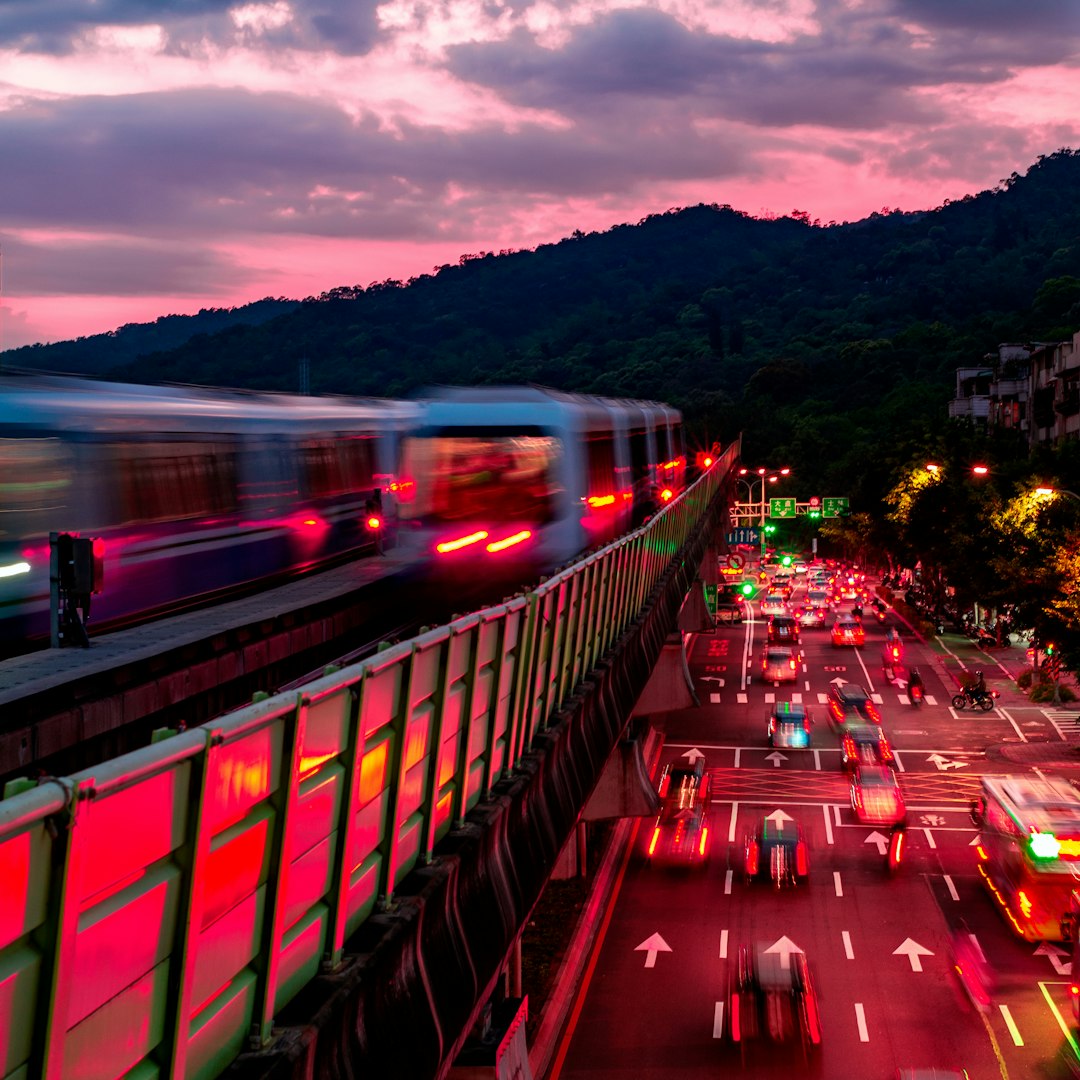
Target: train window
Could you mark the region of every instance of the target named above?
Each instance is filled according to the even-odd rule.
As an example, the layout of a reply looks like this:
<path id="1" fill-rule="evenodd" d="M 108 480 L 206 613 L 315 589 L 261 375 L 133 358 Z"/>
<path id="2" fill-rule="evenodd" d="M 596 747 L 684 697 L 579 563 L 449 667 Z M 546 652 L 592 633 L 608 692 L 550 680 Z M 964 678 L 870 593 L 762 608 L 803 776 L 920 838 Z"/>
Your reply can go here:
<path id="1" fill-rule="evenodd" d="M 648 432 L 643 428 L 630 431 L 630 445 L 632 476 L 632 482 L 635 488 L 650 481 L 650 468 L 648 442 Z"/>
<path id="2" fill-rule="evenodd" d="M 562 452 L 561 442 L 553 436 L 477 430 L 407 437 L 403 444 L 403 474 L 417 478 L 416 499 L 399 507 L 402 518 L 428 518 L 437 522 L 485 519 L 518 521 L 539 525 L 550 521 L 556 514 L 556 498 L 563 490 L 557 478 Z"/>
<path id="3" fill-rule="evenodd" d="M 236 462 L 232 446 L 223 442 L 178 442 L 135 442 L 115 444 L 113 448 L 120 495 L 121 520 L 128 522 L 147 522 L 201 517 L 235 512 L 237 508 Z"/>
<path id="4" fill-rule="evenodd" d="M 59 514 L 67 508 L 72 469 L 68 452 L 59 440 L 46 438 L 20 438 L 16 439 L 0 439 L 0 538 L 22 538 L 58 528 Z"/>
<path id="5" fill-rule="evenodd" d="M 338 436 L 330 439 L 308 440 L 301 442 L 299 449 L 301 490 L 304 496 L 311 498 L 329 497 L 350 493 L 369 492 L 375 486 L 373 478 L 374 467 L 371 437 Z"/>

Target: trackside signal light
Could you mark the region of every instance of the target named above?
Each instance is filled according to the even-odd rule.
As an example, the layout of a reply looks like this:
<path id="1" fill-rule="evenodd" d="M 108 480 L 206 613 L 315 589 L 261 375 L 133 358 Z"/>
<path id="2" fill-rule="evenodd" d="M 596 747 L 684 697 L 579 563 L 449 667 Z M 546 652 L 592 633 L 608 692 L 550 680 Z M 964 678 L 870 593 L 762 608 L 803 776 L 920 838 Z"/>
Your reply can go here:
<path id="1" fill-rule="evenodd" d="M 705 468 L 711 467 L 713 463 L 713 458 L 709 455 L 705 455 L 702 462 Z"/>
<path id="2" fill-rule="evenodd" d="M 376 515 L 369 515 L 365 521 L 366 528 L 370 531 L 375 532 L 381 529 L 383 523 L 381 518 Z"/>
<path id="3" fill-rule="evenodd" d="M 661 501 L 666 503 L 672 499 L 674 495 L 673 489 L 665 488 L 660 493 L 660 497 Z"/>
<path id="4" fill-rule="evenodd" d="M 599 496 L 589 496 L 586 500 L 587 504 L 590 508 L 595 509 L 614 505 L 616 500 L 614 494 Z"/>

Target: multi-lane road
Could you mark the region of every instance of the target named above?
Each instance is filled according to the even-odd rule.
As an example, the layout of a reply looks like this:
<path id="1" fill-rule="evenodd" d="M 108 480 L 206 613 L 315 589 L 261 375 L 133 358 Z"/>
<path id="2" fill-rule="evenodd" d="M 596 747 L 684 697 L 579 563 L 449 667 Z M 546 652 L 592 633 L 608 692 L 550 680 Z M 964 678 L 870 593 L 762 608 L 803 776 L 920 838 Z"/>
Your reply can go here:
<path id="1" fill-rule="evenodd" d="M 803 664 L 797 682 L 780 687 L 759 681 L 765 620 L 758 616 L 695 638 L 690 645 L 690 669 L 702 706 L 654 718 L 664 735 L 663 762 L 704 754 L 711 781 L 709 857 L 698 867 L 668 868 L 651 865 L 644 854 L 645 828 L 638 828 L 623 855 L 615 892 L 548 1080 L 630 1077 L 640 1080 L 726 1076 L 891 1078 L 899 1067 L 965 1068 L 972 1079 L 1069 1076 L 1062 1054 L 1075 1034 L 1070 1002 L 1068 957 L 1061 945 L 1025 943 L 1012 934 L 980 888 L 972 851 L 978 835 L 968 813 L 982 773 L 1029 772 L 1080 774 L 1071 764 L 1067 725 L 1073 715 L 1030 704 L 1017 692 L 1003 694 L 993 713 L 956 712 L 949 703 L 955 688 L 948 671 L 955 663 L 941 642 L 921 643 L 891 612 L 885 626 L 867 619 L 864 648 L 834 648 L 825 628 L 802 633 Z M 724 1011 L 739 946 L 757 942 L 806 952 L 818 989 L 824 1042 L 816 1053 L 759 1043 L 743 1053 L 727 1038 Z M 835 679 L 861 683 L 872 692 L 895 749 L 909 816 L 905 859 L 894 876 L 885 871 L 884 831 L 855 821 L 837 742 L 827 723 L 826 692 Z M 801 822 L 812 848 L 809 885 L 781 892 L 743 879 L 743 841 L 764 816 L 780 812 Z M 775 700 L 802 700 L 816 720 L 811 748 L 772 750 L 765 735 L 768 707 Z M 970 934 L 991 964 L 997 985 L 989 1010 L 975 1009 L 954 971 L 953 941 Z M 902 684 L 884 680 L 880 658 L 885 629 L 898 626 L 906 641 L 906 665 L 918 665 L 926 683 L 926 704 L 912 707 Z"/>

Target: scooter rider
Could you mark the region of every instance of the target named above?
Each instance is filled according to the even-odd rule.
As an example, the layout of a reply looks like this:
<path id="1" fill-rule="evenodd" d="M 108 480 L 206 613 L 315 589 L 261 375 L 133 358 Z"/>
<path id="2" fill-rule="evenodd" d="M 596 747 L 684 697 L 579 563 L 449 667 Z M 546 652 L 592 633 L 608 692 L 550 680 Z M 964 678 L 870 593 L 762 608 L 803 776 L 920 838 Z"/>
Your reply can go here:
<path id="1" fill-rule="evenodd" d="M 923 681 L 917 668 L 912 668 L 909 674 L 908 687 L 909 696 L 915 690 L 921 693 L 924 689 Z"/>
<path id="2" fill-rule="evenodd" d="M 977 670 L 975 674 L 976 676 L 975 684 L 972 688 L 973 693 L 978 696 L 983 695 L 987 693 L 987 689 L 982 670 Z"/>

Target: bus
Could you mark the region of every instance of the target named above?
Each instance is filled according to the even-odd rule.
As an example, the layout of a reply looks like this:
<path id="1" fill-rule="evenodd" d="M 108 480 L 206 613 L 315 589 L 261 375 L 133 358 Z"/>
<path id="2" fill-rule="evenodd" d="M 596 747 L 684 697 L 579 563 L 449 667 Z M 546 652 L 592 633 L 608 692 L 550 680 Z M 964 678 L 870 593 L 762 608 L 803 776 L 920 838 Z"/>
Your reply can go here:
<path id="1" fill-rule="evenodd" d="M 1065 778 L 1009 775 L 982 777 L 982 792 L 972 807 L 972 821 L 981 828 L 981 839 L 976 847 L 977 867 L 987 889 L 1017 934 L 1029 941 L 1052 940 L 1066 940 L 1073 888 L 1080 888 L 1080 793 Z"/>

